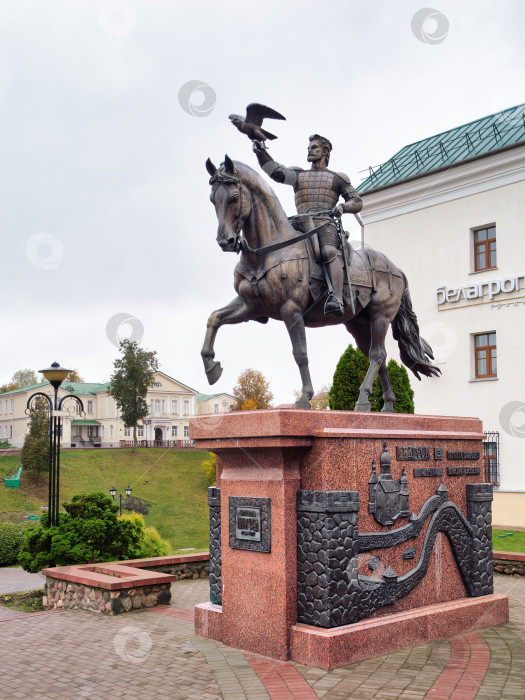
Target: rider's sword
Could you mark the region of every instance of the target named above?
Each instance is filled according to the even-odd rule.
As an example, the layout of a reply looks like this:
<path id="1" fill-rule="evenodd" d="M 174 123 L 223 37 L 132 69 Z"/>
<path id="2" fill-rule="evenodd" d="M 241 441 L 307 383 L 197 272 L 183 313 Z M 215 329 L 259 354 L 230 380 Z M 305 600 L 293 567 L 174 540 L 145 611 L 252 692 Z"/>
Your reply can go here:
<path id="1" fill-rule="evenodd" d="M 353 293 L 349 266 L 347 256 L 347 251 L 345 238 L 342 227 L 341 220 L 341 216 L 336 214 L 334 217 L 334 219 L 340 241 L 343 258 L 343 261 L 348 283 L 350 300 L 351 309 L 354 317 L 356 313 Z"/>

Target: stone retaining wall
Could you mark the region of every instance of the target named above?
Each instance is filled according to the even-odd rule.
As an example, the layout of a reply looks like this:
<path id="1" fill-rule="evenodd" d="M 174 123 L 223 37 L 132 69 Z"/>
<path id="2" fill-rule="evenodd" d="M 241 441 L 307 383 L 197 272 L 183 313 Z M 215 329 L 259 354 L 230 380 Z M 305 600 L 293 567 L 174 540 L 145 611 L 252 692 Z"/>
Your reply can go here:
<path id="1" fill-rule="evenodd" d="M 493 564 L 494 562 L 494 571 L 500 573 L 517 577 L 525 576 L 525 561 L 513 561 L 498 559 L 495 558 Z"/>
<path id="2" fill-rule="evenodd" d="M 170 583 L 122 589 L 115 591 L 104 590 L 96 587 L 60 580 L 46 576 L 46 594 L 43 599 L 43 607 L 50 609 L 81 609 L 113 615 L 133 609 L 148 608 L 158 605 L 168 605 L 171 599 Z"/>
<path id="3" fill-rule="evenodd" d="M 171 564 L 159 566 L 148 567 L 148 571 L 156 571 L 171 574 L 176 576 L 175 580 L 209 578 L 209 561 L 200 561 L 198 562 L 188 562 L 181 564 Z"/>

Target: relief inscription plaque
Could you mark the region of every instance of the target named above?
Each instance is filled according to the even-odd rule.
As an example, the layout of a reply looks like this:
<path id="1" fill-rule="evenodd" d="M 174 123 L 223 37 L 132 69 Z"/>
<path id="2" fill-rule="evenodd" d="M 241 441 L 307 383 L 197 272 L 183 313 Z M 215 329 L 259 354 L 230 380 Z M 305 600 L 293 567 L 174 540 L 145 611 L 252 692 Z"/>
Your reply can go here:
<path id="1" fill-rule="evenodd" d="M 260 542 L 261 540 L 261 507 L 250 507 L 236 506 L 236 538 L 239 540 L 246 540 Z"/>
<path id="2" fill-rule="evenodd" d="M 399 461 L 413 461 L 430 460 L 430 448 L 426 446 L 396 446 L 396 459 Z"/>

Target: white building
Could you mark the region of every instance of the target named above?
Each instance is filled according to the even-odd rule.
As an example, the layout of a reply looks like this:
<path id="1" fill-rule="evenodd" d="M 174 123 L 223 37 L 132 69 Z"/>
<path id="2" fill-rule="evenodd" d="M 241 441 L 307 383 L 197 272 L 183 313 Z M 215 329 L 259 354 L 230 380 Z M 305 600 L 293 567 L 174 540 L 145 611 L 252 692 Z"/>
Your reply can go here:
<path id="1" fill-rule="evenodd" d="M 190 446 L 189 431 L 189 418 L 198 414 L 230 412 L 235 399 L 228 394 L 202 395 L 183 383 L 160 371 L 155 374 L 155 380 L 147 395 L 148 415 L 138 423 L 137 434 L 139 446 L 155 446 L 184 447 Z M 128 446 L 133 436 L 133 430 L 124 424 L 115 401 L 109 393 L 109 383 L 82 383 L 65 381 L 58 390 L 59 399 L 68 394 L 78 396 L 83 403 L 85 416 L 72 414 L 71 419 L 63 419 L 62 447 L 115 447 Z M 0 394 L 0 441 L 7 441 L 15 448 L 23 445 L 29 422 L 26 412 L 28 400 L 35 392 L 42 391 L 52 396 L 53 390 L 48 381 L 42 383 Z M 72 401 L 68 404 L 73 408 L 77 405 Z"/>
<path id="2" fill-rule="evenodd" d="M 525 526 L 525 105 L 518 106 L 409 145 L 379 167 L 370 170 L 370 175 L 358 188 L 364 203 L 365 244 L 385 253 L 408 277 L 413 305 L 418 318 L 422 336 L 432 345 L 442 378 L 414 380 L 416 413 L 479 416 L 487 433 L 485 448 L 486 479 L 495 483 L 494 523 L 504 526 Z M 396 343 L 390 336 L 387 349 L 390 356 L 399 357 Z"/>

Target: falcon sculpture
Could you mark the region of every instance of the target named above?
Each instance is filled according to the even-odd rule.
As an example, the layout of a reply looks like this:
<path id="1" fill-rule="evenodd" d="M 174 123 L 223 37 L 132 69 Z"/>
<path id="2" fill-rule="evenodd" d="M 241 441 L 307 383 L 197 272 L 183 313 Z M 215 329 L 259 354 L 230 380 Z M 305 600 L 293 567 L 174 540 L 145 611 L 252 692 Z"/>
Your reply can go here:
<path id="1" fill-rule="evenodd" d="M 267 118 L 285 120 L 286 118 L 276 111 L 264 105 L 256 103 L 252 103 L 247 106 L 246 117 L 236 114 L 230 114 L 229 118 L 234 126 L 242 133 L 246 134 L 252 141 L 258 141 L 263 142 L 268 139 L 273 140 L 278 137 L 262 128 L 263 119 Z"/>

